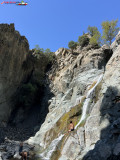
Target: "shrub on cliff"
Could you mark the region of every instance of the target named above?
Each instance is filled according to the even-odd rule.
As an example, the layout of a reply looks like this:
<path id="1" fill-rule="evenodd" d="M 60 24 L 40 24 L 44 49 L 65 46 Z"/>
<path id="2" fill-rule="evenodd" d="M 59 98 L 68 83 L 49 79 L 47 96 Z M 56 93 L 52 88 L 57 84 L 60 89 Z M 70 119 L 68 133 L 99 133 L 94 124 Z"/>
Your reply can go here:
<path id="1" fill-rule="evenodd" d="M 43 52 L 47 60 L 47 64 L 48 64 L 52 63 L 55 59 L 55 54 L 53 52 L 52 53 L 50 49 L 45 49 L 47 50 L 43 50 L 45 51 Z"/>
<path id="2" fill-rule="evenodd" d="M 97 27 L 94 27 L 88 26 L 88 32 L 91 36 L 90 40 L 90 44 L 94 47 L 101 45 L 100 44 L 100 39 L 101 35 L 100 32 L 99 32 Z"/>
<path id="3" fill-rule="evenodd" d="M 100 36 L 99 32 L 94 35 L 94 36 L 90 38 L 90 45 L 94 48 L 95 48 L 98 47 L 96 48 L 100 47 L 100 42 L 101 44 L 100 40 Z"/>
<path id="4" fill-rule="evenodd" d="M 93 27 L 89 26 L 88 25 L 87 31 L 88 29 L 88 32 L 91 36 L 92 38 L 96 33 L 97 31 L 98 33 L 98 28 L 94 26 Z"/>
<path id="5" fill-rule="evenodd" d="M 77 45 L 77 42 L 71 41 L 68 43 L 68 46 L 71 50 L 73 54 L 73 50 L 76 49 Z"/>
<path id="6" fill-rule="evenodd" d="M 39 45 L 36 45 L 34 51 L 34 57 L 36 57 L 38 59 L 42 58 L 45 62 L 46 64 L 44 65 L 48 65 L 48 64 L 53 62 L 55 58 L 55 54 L 53 52 L 52 53 L 50 49 L 48 49 L 44 50 L 44 49 L 39 47 Z M 44 60 L 43 58 L 44 56 Z"/>
<path id="7" fill-rule="evenodd" d="M 78 41 L 81 47 L 84 47 L 88 45 L 90 40 L 90 38 L 85 34 L 81 36 L 79 36 Z"/>

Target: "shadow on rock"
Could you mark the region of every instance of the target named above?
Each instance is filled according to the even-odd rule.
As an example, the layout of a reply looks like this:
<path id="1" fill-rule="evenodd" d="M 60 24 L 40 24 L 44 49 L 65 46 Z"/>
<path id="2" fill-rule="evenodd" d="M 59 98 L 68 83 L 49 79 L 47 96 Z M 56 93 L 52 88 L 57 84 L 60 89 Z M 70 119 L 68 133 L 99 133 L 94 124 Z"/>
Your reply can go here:
<path id="1" fill-rule="evenodd" d="M 43 89 L 44 89 L 42 96 L 40 96 L 41 100 L 39 105 L 33 106 L 32 106 L 28 109 L 25 110 L 24 108 L 23 111 L 20 107 L 20 109 L 15 108 L 15 109 L 11 115 L 10 120 L 8 124 L 3 124 L 0 128 L 0 143 L 4 142 L 5 137 L 6 137 L 11 140 L 20 141 L 24 141 L 28 139 L 32 136 L 34 136 L 44 122 L 47 114 L 48 114 L 48 101 L 53 95 L 50 91 L 49 85 L 45 85 Z"/>
<path id="2" fill-rule="evenodd" d="M 103 124 L 103 126 L 107 126 L 101 130 L 100 139 L 95 145 L 94 149 L 89 151 L 84 157 L 83 160 L 120 160 L 120 98 L 119 91 L 116 87 L 112 87 L 110 86 L 104 95 L 100 108 L 100 124 Z"/>

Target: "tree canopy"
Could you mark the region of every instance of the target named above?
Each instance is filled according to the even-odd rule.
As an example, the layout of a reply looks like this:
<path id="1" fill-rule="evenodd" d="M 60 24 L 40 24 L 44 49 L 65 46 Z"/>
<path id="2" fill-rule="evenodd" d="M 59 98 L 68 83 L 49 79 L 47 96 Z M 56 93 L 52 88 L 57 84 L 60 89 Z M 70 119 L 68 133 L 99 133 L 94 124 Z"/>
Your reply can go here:
<path id="1" fill-rule="evenodd" d="M 91 45 L 87 48 L 91 47 L 94 48 L 98 48 L 102 45 L 106 43 L 107 44 L 111 45 L 112 41 L 117 34 L 120 28 L 120 27 L 117 26 L 118 20 L 117 18 L 117 20 L 107 21 L 103 21 L 101 25 L 102 27 L 102 32 L 101 34 L 96 26 L 88 26 L 87 31 L 89 32 L 87 33 L 83 32 L 83 35 L 78 37 L 78 42 L 71 41 L 68 43 L 68 47 L 73 51 L 73 49 L 75 49 L 77 45 L 80 45 L 81 47 L 82 48 L 88 45 Z"/>
<path id="2" fill-rule="evenodd" d="M 100 45 L 100 39 L 101 35 L 100 32 L 99 32 L 97 27 L 93 26 L 94 27 L 88 26 L 88 32 L 91 36 L 90 40 L 90 44 L 96 46 L 96 45 Z"/>
<path id="3" fill-rule="evenodd" d="M 101 26 L 102 24 L 103 34 L 102 39 L 103 39 L 105 43 L 109 43 L 111 45 L 113 39 L 117 34 L 120 28 L 118 27 L 117 26 L 118 20 L 114 20 L 110 21 L 106 21 L 102 22 Z"/>
<path id="4" fill-rule="evenodd" d="M 88 36 L 85 34 L 81 36 L 79 36 L 78 41 L 81 47 L 87 46 L 88 45 L 90 40 Z"/>
<path id="5" fill-rule="evenodd" d="M 34 52 L 34 57 L 36 57 L 38 59 L 43 58 L 45 60 L 46 64 L 52 63 L 54 61 L 55 57 L 55 55 L 49 48 L 45 49 L 39 47 L 39 45 L 35 45 Z"/>
<path id="6" fill-rule="evenodd" d="M 93 36 L 97 33 L 95 32 L 98 32 L 98 28 L 94 26 L 93 27 L 89 26 L 88 25 L 87 31 L 88 29 L 88 33 L 92 36 Z"/>
<path id="7" fill-rule="evenodd" d="M 72 50 L 72 53 L 74 48 L 75 50 L 77 46 L 77 42 L 71 41 L 68 43 L 68 47 Z"/>

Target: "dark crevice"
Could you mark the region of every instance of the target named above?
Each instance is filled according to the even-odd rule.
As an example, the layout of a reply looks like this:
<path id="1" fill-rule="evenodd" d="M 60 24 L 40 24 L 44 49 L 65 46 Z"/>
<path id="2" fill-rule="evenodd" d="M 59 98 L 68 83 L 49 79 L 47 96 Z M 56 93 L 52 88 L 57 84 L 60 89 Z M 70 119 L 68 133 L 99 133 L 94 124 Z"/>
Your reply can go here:
<path id="1" fill-rule="evenodd" d="M 113 51 L 111 49 L 107 49 L 105 50 L 104 51 L 104 57 L 102 58 L 104 58 L 102 62 L 101 60 L 98 64 L 98 69 L 102 69 L 104 66 L 104 72 L 106 69 L 105 68 L 108 62 L 112 56 L 113 55 Z"/>

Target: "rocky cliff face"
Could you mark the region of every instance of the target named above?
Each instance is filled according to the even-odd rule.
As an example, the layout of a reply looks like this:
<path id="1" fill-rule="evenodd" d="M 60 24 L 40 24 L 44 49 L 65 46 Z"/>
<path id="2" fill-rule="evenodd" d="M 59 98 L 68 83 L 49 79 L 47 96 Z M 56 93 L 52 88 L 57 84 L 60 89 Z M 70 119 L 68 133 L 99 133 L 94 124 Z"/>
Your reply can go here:
<path id="1" fill-rule="evenodd" d="M 101 92 L 100 90 L 101 95 L 97 103 L 93 109 L 91 113 L 89 119 L 88 117 L 85 127 L 85 131 L 87 128 L 87 133 L 88 133 L 86 138 L 89 139 L 89 143 L 86 145 L 91 146 L 93 142 L 92 140 L 91 142 L 91 137 L 92 135 L 93 137 L 95 141 L 93 147 L 94 145 L 94 149 L 88 152 L 84 158 L 85 159 L 95 159 L 93 158 L 96 154 L 97 155 L 97 159 L 105 159 L 114 160 L 114 159 L 118 160 L 119 158 L 120 152 L 119 147 L 120 143 L 120 139 L 119 135 L 120 131 L 120 118 L 119 120 L 120 114 L 120 102 L 119 98 L 120 94 L 120 89 L 119 85 L 120 81 L 119 74 L 120 63 L 119 62 L 120 58 L 119 53 L 120 55 L 120 42 L 119 44 L 120 36 L 120 32 L 116 37 L 116 39 L 111 46 L 112 51 L 113 49 L 113 54 L 106 66 L 106 71 L 103 78 Z M 93 120 L 92 119 L 94 115 L 94 119 L 96 122 L 96 126 L 94 127 L 91 120 Z M 96 141 L 95 139 L 96 135 L 98 137 L 99 137 Z M 94 137 L 93 133 L 95 129 L 98 130 L 94 133 Z M 92 130 L 90 127 L 92 124 Z"/>
<path id="2" fill-rule="evenodd" d="M 23 64 L 26 59 L 27 55 L 29 51 L 29 45 L 27 40 L 24 36 L 20 36 L 19 32 L 15 31 L 14 24 L 9 24 L 11 25 L 5 24 L 0 24 L 0 67 L 0 110 L 0 121 L 7 121 L 13 108 L 13 100 L 11 99 L 21 82 L 24 81 L 27 76 L 30 72 L 30 70 L 24 71 Z"/>
<path id="3" fill-rule="evenodd" d="M 43 90 L 43 97 L 37 96 L 42 99 L 40 105 L 33 108 L 27 108 L 26 112 L 22 113 L 20 107 L 12 118 L 15 122 L 18 127 L 20 122 L 15 120 L 23 120 L 21 124 L 29 125 L 27 132 L 30 132 L 30 129 L 34 130 L 35 136 L 29 138 L 30 133 L 25 139 L 30 138 L 25 142 L 36 145 L 36 156 L 32 159 L 65 160 L 102 160 L 100 159 L 109 160 L 119 160 L 120 152 L 120 117 L 120 86 L 119 88 L 120 78 L 119 72 L 120 64 L 120 58 L 119 54 L 120 50 L 120 32 L 116 37 L 116 39 L 110 47 L 105 45 L 100 48 L 96 49 L 91 48 L 91 46 L 87 46 L 82 49 L 79 47 L 71 54 L 70 50 L 62 48 L 55 52 L 57 58 L 52 67 L 46 74 L 46 79 L 42 79 L 42 83 L 45 83 Z M 0 102 L 0 121 L 7 121 L 9 118 L 11 113 L 14 108 L 14 95 L 21 84 L 21 82 L 41 82 L 41 75 L 45 69 L 43 66 L 43 61 L 44 57 L 42 57 L 41 61 L 37 60 L 32 66 L 31 62 L 35 60 L 29 53 L 32 53 L 32 51 L 29 52 L 29 46 L 26 38 L 22 36 L 14 29 L 14 25 L 0 24 L 0 53 L 1 57 L 0 62 L 0 95 L 1 93 Z M 0 146 L 0 156 L 2 151 L 2 159 L 6 159 L 17 155 L 16 147 L 18 148 L 19 142 L 7 140 L 4 144 Z M 75 130 L 69 134 L 67 134 L 68 126 L 71 119 L 75 126 Z M 23 137 L 26 133 L 22 133 L 20 129 L 19 132 L 16 136 Z M 11 153 L 11 147 L 16 153 L 14 156 L 13 150 Z M 22 115 L 23 119 L 18 117 Z M 6 127 L 6 133 L 8 128 Z M 2 150 L 5 150 L 4 154 Z M 12 132 L 14 132 L 13 128 Z"/>
<path id="4" fill-rule="evenodd" d="M 23 36 L 20 35 L 18 31 L 16 31 L 13 24 L 7 25 L 9 24 L 0 24 L 0 57 L 1 55 L 0 62 L 0 99 L 0 159 L 4 160 L 9 159 L 15 159 L 20 158 L 19 153 L 19 146 L 20 142 L 18 141 L 23 141 L 27 139 L 31 136 L 34 135 L 44 121 L 45 118 L 48 111 L 48 105 L 47 101 L 51 95 L 49 88 L 44 75 L 47 66 L 50 61 L 49 57 L 44 54 L 39 54 L 37 59 L 35 54 L 33 54 L 35 50 L 29 50 L 29 45 L 27 39 Z M 24 144 L 25 149 L 31 150 L 31 145 Z M 34 153 L 30 154 L 29 159 L 34 159 Z M 44 96 L 44 91 L 46 93 Z"/>
<path id="5" fill-rule="evenodd" d="M 120 83 L 119 74 L 119 59 L 120 46 L 119 44 L 120 34 L 118 34 L 115 41 L 109 49 L 106 45 L 96 50 L 92 50 L 81 52 L 72 62 L 69 60 L 67 65 L 58 72 L 59 73 L 57 77 L 55 77 L 53 83 L 56 89 L 56 96 L 49 102 L 51 103 L 49 107 L 50 111 L 47 117 L 45 122 L 42 126 L 40 130 L 35 136 L 36 137 L 30 139 L 30 142 L 37 142 L 47 148 L 47 152 L 43 152 L 40 156 L 45 157 L 49 159 L 69 160 L 102 160 L 100 159 L 109 160 L 118 160 L 120 155 L 120 135 L 119 137 L 120 129 L 120 92 L 119 81 Z M 68 135 L 67 136 L 63 134 L 62 140 L 59 135 L 66 132 L 66 127 L 71 119 L 73 121 L 76 127 L 75 126 L 75 131 Z M 62 92 L 62 96 L 58 99 L 57 94 L 58 90 Z M 54 149 L 52 150 L 49 146 L 53 146 L 51 142 L 54 138 Z M 85 114 L 84 118 L 81 122 L 80 119 L 82 119 L 84 112 Z M 104 67 L 104 71 L 103 73 L 102 67 Z M 102 79 L 99 77 L 102 76 Z M 57 143 L 55 143 L 56 139 Z M 65 63 L 65 57 L 64 60 Z"/>
<path id="6" fill-rule="evenodd" d="M 56 53 L 57 57 L 57 61 L 53 68 L 48 72 L 48 76 L 50 80 L 50 84 L 51 90 L 54 95 L 49 101 L 49 113 L 48 113 L 44 123 L 34 137 L 31 137 L 27 142 L 34 144 L 38 144 L 42 147 L 48 149 L 38 156 L 45 158 L 65 160 L 72 159 L 70 160 L 76 159 L 80 159 L 91 149 L 93 149 L 94 145 L 100 138 L 100 133 L 103 128 L 108 124 L 108 120 L 101 124 L 101 128 L 98 129 L 97 127 L 100 120 L 99 114 L 100 108 L 96 106 L 100 105 L 99 97 L 101 88 L 103 83 L 101 78 L 102 78 L 106 69 L 106 65 L 113 53 L 112 49 L 105 45 L 98 49 L 91 49 L 90 46 L 78 50 L 72 54 L 71 54 L 69 50 L 63 48 L 59 49 Z M 70 120 L 74 121 L 75 126 L 77 126 L 75 131 L 66 137 L 66 135 L 62 137 L 62 134 L 66 133 L 68 125 Z M 85 116 L 81 114 L 85 109 Z M 79 123 L 80 119 L 84 116 L 83 120 Z"/>

